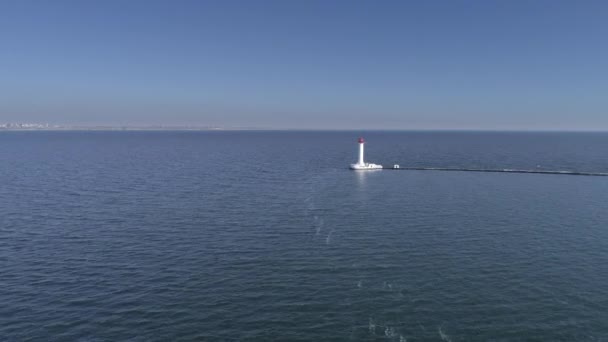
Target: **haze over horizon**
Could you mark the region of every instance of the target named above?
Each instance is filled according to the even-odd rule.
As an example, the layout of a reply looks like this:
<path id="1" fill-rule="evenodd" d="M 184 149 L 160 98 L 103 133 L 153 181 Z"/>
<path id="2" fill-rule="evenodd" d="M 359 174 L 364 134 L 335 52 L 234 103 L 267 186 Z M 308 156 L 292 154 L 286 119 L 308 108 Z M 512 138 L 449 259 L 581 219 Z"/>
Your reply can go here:
<path id="1" fill-rule="evenodd" d="M 78 125 L 177 125 L 306 129 L 446 129 L 531 130 L 608 130 L 608 2 L 599 1 L 544 1 L 524 2 L 474 1 L 384 2 L 358 1 L 181 1 L 6 1 L 0 2 L 0 122 L 43 122 Z"/>

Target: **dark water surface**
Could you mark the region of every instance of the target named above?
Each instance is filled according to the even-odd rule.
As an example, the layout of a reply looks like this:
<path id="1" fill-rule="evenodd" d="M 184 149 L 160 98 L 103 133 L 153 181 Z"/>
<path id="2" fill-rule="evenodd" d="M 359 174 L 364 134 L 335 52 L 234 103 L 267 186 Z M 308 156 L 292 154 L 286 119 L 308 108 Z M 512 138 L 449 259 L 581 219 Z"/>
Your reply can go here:
<path id="1" fill-rule="evenodd" d="M 4 132 L 0 134 L 0 341 L 175 341 L 608 341 L 608 178 L 558 175 L 414 171 L 351 172 L 345 168 L 356 159 L 356 132 Z M 389 165 L 456 168 L 501 168 L 608 172 L 608 133 L 520 133 L 366 132 L 368 161 Z"/>

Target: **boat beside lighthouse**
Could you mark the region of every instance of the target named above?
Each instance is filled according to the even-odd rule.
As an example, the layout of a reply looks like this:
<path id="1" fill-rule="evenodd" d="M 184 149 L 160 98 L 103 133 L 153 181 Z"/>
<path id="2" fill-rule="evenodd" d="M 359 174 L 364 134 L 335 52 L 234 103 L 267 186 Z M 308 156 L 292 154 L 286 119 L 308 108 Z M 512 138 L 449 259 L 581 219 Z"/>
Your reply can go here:
<path id="1" fill-rule="evenodd" d="M 359 155 L 358 162 L 350 165 L 350 169 L 355 170 L 374 170 L 383 169 L 382 165 L 375 164 L 371 163 L 365 163 L 364 158 L 364 146 L 365 142 L 363 138 L 361 136 L 358 140 L 359 146 Z"/>

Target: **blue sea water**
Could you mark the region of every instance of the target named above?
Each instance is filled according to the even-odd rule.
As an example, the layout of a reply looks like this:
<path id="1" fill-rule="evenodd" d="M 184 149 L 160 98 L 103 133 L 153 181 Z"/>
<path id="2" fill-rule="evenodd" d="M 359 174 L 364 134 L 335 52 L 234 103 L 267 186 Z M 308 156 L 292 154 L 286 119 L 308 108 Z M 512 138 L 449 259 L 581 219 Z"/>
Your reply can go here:
<path id="1" fill-rule="evenodd" d="M 608 177 L 426 171 L 398 171 L 352 172 L 346 167 L 357 159 L 356 132 L 0 132 L 0 341 L 572 341 L 608 341 Z M 379 164 L 424 167 L 561 170 L 608 173 L 608 133 L 392 132 L 366 132 L 368 160 Z"/>

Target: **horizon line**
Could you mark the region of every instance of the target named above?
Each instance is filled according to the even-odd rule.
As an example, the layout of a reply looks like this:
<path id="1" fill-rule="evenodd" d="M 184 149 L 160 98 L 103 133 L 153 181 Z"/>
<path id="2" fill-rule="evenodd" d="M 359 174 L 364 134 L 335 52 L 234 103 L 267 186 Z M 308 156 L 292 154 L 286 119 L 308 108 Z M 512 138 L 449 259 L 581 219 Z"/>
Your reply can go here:
<path id="1" fill-rule="evenodd" d="M 279 128 L 259 127 L 221 127 L 217 126 L 177 125 L 172 126 L 158 125 L 54 125 L 47 127 L 28 128 L 10 127 L 0 127 L 0 132 L 15 131 L 55 131 L 59 132 L 74 131 L 190 131 L 211 132 L 234 131 L 276 131 L 309 132 L 313 131 L 322 132 L 501 132 L 558 133 L 608 133 L 608 129 L 551 129 L 553 128 L 518 129 L 504 128 L 506 129 L 490 128 L 303 128 L 283 127 Z"/>

